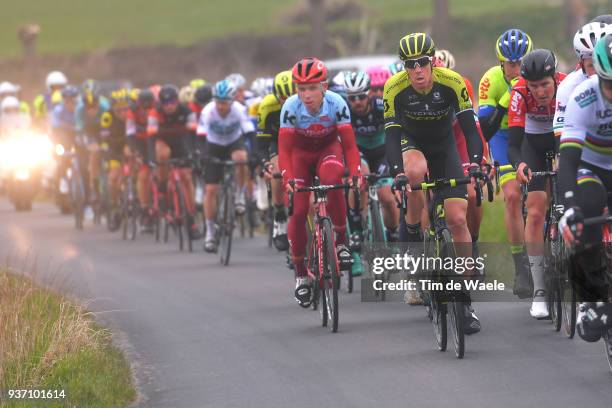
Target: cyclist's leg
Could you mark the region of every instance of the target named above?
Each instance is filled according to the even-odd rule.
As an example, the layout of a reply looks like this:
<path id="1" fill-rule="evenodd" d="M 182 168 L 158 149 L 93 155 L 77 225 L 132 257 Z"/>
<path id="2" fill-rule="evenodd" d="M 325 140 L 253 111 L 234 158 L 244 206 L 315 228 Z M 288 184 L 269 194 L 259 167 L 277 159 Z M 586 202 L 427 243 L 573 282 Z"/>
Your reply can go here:
<path id="1" fill-rule="evenodd" d="M 206 187 L 204 201 L 204 205 L 206 228 L 206 232 L 205 245 L 208 250 L 214 250 L 215 241 L 214 240 L 216 227 L 215 223 L 217 215 L 217 207 L 219 184 L 223 177 L 223 165 L 213 163 L 211 159 L 216 158 L 222 160 L 227 159 L 226 147 L 208 142 L 207 146 L 209 159 L 206 164 L 204 179 Z"/>
<path id="2" fill-rule="evenodd" d="M 321 152 L 318 153 L 320 158 L 317 164 L 317 173 L 322 185 L 340 184 L 345 172 L 342 148 L 340 143 L 336 142 L 329 146 Z M 327 209 L 332 221 L 336 235 L 336 242 L 339 244 L 346 244 L 346 205 L 343 190 L 333 190 L 328 192 L 328 202 Z"/>
<path id="3" fill-rule="evenodd" d="M 306 267 L 304 261 L 307 240 L 306 221 L 310 205 L 310 193 L 304 192 L 294 194 L 293 213 L 288 222 L 288 237 L 290 245 L 290 252 L 295 268 L 296 277 L 303 278 L 307 276 Z M 302 186 L 307 186 L 312 184 L 312 167 L 317 164 L 318 155 L 298 149 L 294 148 L 292 154 L 292 167 L 297 187 Z"/>
<path id="4" fill-rule="evenodd" d="M 520 189 L 520 185 L 516 179 L 516 173 L 513 171 L 505 171 L 500 173 L 500 184 L 503 194 L 505 207 L 504 212 L 504 220 L 506 228 L 508 240 L 511 246 L 511 251 L 515 267 L 515 275 L 518 277 L 528 277 L 529 273 L 529 262 L 524 245 L 524 225 L 522 213 L 522 195 Z M 505 165 L 510 164 L 507 154 L 508 142 L 508 130 L 499 130 L 489 142 L 492 158 L 501 165 Z M 518 285 L 519 292 L 526 288 L 529 282 L 519 278 Z"/>
<path id="5" fill-rule="evenodd" d="M 157 178 L 159 183 L 159 192 L 166 192 L 166 187 L 168 176 L 168 170 L 167 163 L 171 156 L 171 152 L 170 148 L 168 144 L 167 138 L 157 138 L 155 145 L 155 149 L 156 161 L 159 165 L 157 168 Z"/>
<path id="6" fill-rule="evenodd" d="M 136 185 L 139 201 L 142 207 L 146 209 L 150 206 L 150 197 L 149 174 L 150 170 L 147 164 L 150 160 L 147 149 L 146 140 L 140 139 L 135 139 L 136 152 L 132 152 L 132 154 L 136 154 L 142 158 L 142 162 L 139 168 L 137 178 L 137 185 Z"/>
<path id="7" fill-rule="evenodd" d="M 382 179 L 378 181 L 378 197 L 381 205 L 383 216 L 383 222 L 387 231 L 387 237 L 388 241 L 397 241 L 398 235 L 398 224 L 400 212 L 391 189 L 392 178 L 388 179 Z M 379 148 L 373 149 L 372 153 L 368 159 L 371 171 L 377 174 L 382 175 L 389 173 L 389 166 L 386 157 L 385 146 Z"/>
<path id="8" fill-rule="evenodd" d="M 399 221 L 405 223 L 405 229 L 400 223 L 400 241 L 413 242 L 422 242 L 422 237 L 421 220 L 424 208 L 424 196 L 422 192 L 419 191 L 407 193 L 408 207 L 405 219 Z M 427 162 L 424 155 L 418 148 L 412 139 L 407 135 L 402 141 L 402 145 L 404 168 L 404 172 L 411 184 L 423 182 L 428 171 Z"/>
<path id="9" fill-rule="evenodd" d="M 581 338 L 591 342 L 597 341 L 601 338 L 603 324 L 600 319 L 586 319 L 587 311 L 595 306 L 593 302 L 608 301 L 611 281 L 605 260 L 604 247 L 602 243 L 602 227 L 598 225 L 585 227 L 579 239 L 581 244 L 570 257 L 573 272 L 572 277 L 574 288 L 576 289 L 578 301 L 582 303 L 577 318 L 577 331 Z M 587 165 L 580 165 L 577 176 L 576 203 L 581 210 L 585 219 L 601 215 L 608 204 L 608 191 L 612 191 L 612 174 L 600 170 L 596 172 Z M 589 317 L 605 315 L 600 310 L 597 314 L 589 313 Z"/>
<path id="10" fill-rule="evenodd" d="M 273 242 L 275 247 L 279 250 L 286 250 L 289 248 L 289 244 L 287 234 L 287 215 L 284 203 L 284 193 L 282 183 L 282 179 L 272 178 L 270 184 L 272 192 L 273 218 L 274 223 L 273 236 Z M 270 163 L 272 163 L 272 174 L 279 173 L 278 160 L 278 156 L 275 151 L 274 154 L 270 153 Z"/>

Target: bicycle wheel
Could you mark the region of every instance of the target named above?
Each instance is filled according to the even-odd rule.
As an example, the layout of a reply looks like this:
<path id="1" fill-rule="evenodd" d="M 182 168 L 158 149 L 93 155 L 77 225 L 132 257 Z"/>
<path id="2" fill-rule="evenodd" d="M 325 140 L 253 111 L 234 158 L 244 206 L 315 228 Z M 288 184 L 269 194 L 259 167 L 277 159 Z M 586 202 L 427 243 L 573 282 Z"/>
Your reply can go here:
<path id="1" fill-rule="evenodd" d="M 331 222 L 330 218 L 323 218 L 321 221 L 321 232 L 322 244 L 321 249 L 323 257 L 321 262 L 319 263 L 323 269 L 322 271 L 323 281 L 323 288 L 328 318 L 331 322 L 331 330 L 336 333 L 338 329 L 339 315 L 338 303 L 339 277 L 338 264 L 336 254 L 335 244 Z"/>
<path id="2" fill-rule="evenodd" d="M 567 258 L 563 259 L 562 280 L 562 285 L 561 294 L 563 307 L 562 308 L 562 330 L 566 337 L 572 339 L 575 334 L 576 325 L 577 305 L 576 293 L 572 283 L 572 268 Z"/>
<path id="3" fill-rule="evenodd" d="M 220 250 L 220 260 L 223 265 L 227 266 L 230 260 L 232 240 L 235 220 L 235 209 L 234 196 L 229 188 L 225 187 L 222 193 L 223 197 L 222 201 L 224 205 L 218 209 L 222 212 L 221 217 L 221 222 L 219 226 L 220 230 L 220 242 L 219 246 Z"/>
<path id="4" fill-rule="evenodd" d="M 441 297 L 441 294 L 433 291 L 423 291 L 424 302 L 430 322 L 431 321 L 438 350 L 444 352 L 447 348 L 448 335 L 447 314 L 447 301 Z M 430 234 L 426 232 L 424 235 L 424 248 L 426 256 L 433 256 L 435 244 Z M 438 279 L 432 279 L 432 281 L 441 281 Z M 432 273 L 436 273 L 434 270 Z"/>
<path id="5" fill-rule="evenodd" d="M 608 328 L 604 333 L 602 337 L 603 339 L 605 353 L 606 355 L 610 370 L 612 371 L 612 328 Z"/>
<path id="6" fill-rule="evenodd" d="M 191 226 L 189 223 L 190 218 L 188 215 L 185 196 L 184 191 L 180 182 L 177 182 L 176 185 L 179 204 L 180 212 L 180 223 L 177 228 L 184 230 L 183 231 L 187 245 L 187 247 L 189 252 L 193 252 L 193 244 L 192 235 L 190 232 Z"/>
<path id="7" fill-rule="evenodd" d="M 464 302 L 455 298 L 449 302 L 448 305 L 449 310 L 448 315 L 450 319 L 450 324 L 453 340 L 455 350 L 455 354 L 458 359 L 462 359 L 464 357 L 465 347 L 465 336 L 464 332 L 465 314 L 464 310 L 465 306 Z"/>
<path id="8" fill-rule="evenodd" d="M 465 322 L 465 303 L 454 294 L 452 295 L 447 304 L 447 312 L 450 322 L 450 328 L 452 335 L 455 354 L 458 359 L 462 359 L 465 351 L 465 334 L 464 330 Z M 440 246 L 440 255 L 442 259 L 451 258 L 456 258 L 456 254 L 450 231 L 446 228 L 443 228 L 440 232 L 439 240 Z"/>
<path id="9" fill-rule="evenodd" d="M 545 243 L 548 248 L 549 253 L 546 262 L 546 267 L 548 279 L 547 283 L 549 296 L 547 303 L 550 317 L 555 331 L 560 331 L 562 324 L 562 309 L 563 305 L 561 275 L 560 270 L 563 260 L 561 254 L 563 243 L 560 236 L 556 236 L 552 240 L 551 233 L 552 229 L 556 229 L 556 224 L 548 223 Z"/>
<path id="10" fill-rule="evenodd" d="M 139 207 L 136 196 L 136 191 L 133 179 L 130 177 L 128 181 L 128 211 L 126 221 L 125 221 L 128 226 L 128 239 L 133 241 L 136 237 L 137 233 L 137 222 L 139 214 Z"/>

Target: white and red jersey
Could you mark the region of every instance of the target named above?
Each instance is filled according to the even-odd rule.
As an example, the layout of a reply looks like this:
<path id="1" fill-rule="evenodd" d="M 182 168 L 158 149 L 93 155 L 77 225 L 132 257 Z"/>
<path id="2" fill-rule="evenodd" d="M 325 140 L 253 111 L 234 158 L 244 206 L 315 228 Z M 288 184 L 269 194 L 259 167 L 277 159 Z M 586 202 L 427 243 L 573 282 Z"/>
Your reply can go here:
<path id="1" fill-rule="evenodd" d="M 508 127 L 523 127 L 528 134 L 541 134 L 548 133 L 553 131 L 553 122 L 556 109 L 556 100 L 554 97 L 547 106 L 539 106 L 534 97 L 531 93 L 524 78 L 520 78 L 512 90 L 510 103 L 508 111 Z M 555 77 L 557 87 L 562 80 L 567 76 L 563 73 L 557 73 Z"/>

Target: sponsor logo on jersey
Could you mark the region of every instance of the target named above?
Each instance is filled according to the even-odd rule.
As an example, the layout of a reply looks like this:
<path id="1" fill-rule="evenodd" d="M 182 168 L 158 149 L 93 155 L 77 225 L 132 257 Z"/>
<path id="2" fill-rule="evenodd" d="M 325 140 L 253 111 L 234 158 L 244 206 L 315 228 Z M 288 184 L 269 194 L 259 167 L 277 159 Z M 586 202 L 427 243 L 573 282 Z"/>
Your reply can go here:
<path id="1" fill-rule="evenodd" d="M 592 88 L 590 88 L 585 91 L 581 93 L 574 98 L 581 108 L 583 108 L 589 105 L 595 101 L 596 101 L 597 97 L 596 91 Z"/>
<path id="2" fill-rule="evenodd" d="M 315 138 L 321 138 L 326 136 L 335 131 L 335 127 L 326 127 L 322 125 L 318 124 L 313 124 L 305 129 L 297 128 L 296 131 L 297 134 L 303 136 Z"/>
<path id="3" fill-rule="evenodd" d="M 437 103 L 442 102 L 442 99 L 440 93 L 438 91 L 434 91 L 433 94 L 432 101 L 433 103 Z"/>
<path id="4" fill-rule="evenodd" d="M 479 90 L 480 91 L 479 98 L 482 99 L 487 99 L 488 97 L 488 91 L 490 87 L 491 83 L 489 79 L 490 78 L 485 78 L 480 85 Z"/>
<path id="5" fill-rule="evenodd" d="M 596 133 L 602 136 L 612 136 L 612 122 L 607 122 L 609 123 L 601 124 L 600 124 Z"/>
<path id="6" fill-rule="evenodd" d="M 596 116 L 600 119 L 604 119 L 609 117 L 612 116 L 612 109 L 606 109 L 604 110 L 597 110 L 596 112 Z"/>

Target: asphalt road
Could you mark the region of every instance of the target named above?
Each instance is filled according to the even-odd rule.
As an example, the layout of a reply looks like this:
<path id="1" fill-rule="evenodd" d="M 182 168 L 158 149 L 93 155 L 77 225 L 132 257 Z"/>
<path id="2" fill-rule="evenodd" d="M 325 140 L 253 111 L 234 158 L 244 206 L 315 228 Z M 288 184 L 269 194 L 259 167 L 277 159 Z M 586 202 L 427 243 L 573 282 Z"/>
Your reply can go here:
<path id="1" fill-rule="evenodd" d="M 422 308 L 396 303 L 361 303 L 359 294 L 341 294 L 340 331 L 335 334 L 320 326 L 319 312 L 301 309 L 292 298 L 292 274 L 285 268 L 283 257 L 267 247 L 263 239 L 236 239 L 230 267 L 221 267 L 216 256 L 203 253 L 179 253 L 176 242 L 157 245 L 151 237 L 139 236 L 135 242 L 123 242 L 118 235 L 88 224 L 83 232 L 74 230 L 71 217 L 63 216 L 50 204 L 37 203 L 32 213 L 15 213 L 5 201 L 0 201 L 0 260 L 9 257 L 14 265 L 36 262 L 39 276 L 62 282 L 63 288 L 88 301 L 91 309 L 117 333 L 117 340 L 133 362 L 141 395 L 138 407 L 283 407 L 441 407 L 609 407 L 612 403 L 612 377 L 604 356 L 602 343 L 588 344 L 579 339 L 569 340 L 554 332 L 550 323 L 531 319 L 526 303 L 483 303 L 476 306 L 484 331 L 467 338 L 465 360 L 457 360 L 451 350 L 443 354 L 435 349 L 431 326 Z"/>

